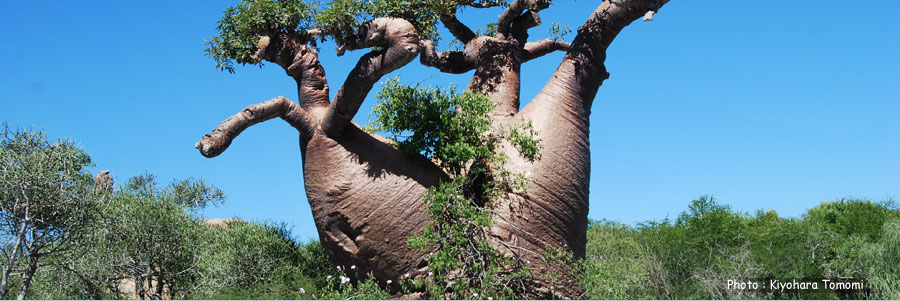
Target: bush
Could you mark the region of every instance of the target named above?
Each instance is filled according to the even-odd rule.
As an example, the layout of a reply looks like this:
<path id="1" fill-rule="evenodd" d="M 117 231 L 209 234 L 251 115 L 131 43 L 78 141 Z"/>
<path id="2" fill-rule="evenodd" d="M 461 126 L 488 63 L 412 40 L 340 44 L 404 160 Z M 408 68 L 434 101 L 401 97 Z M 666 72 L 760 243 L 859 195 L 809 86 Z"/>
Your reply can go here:
<path id="1" fill-rule="evenodd" d="M 640 235 L 641 233 L 628 225 L 605 221 L 592 221 L 589 226 L 587 237 L 586 255 L 582 281 L 587 290 L 585 295 L 589 299 L 654 299 L 654 292 L 648 284 L 651 283 L 648 267 L 651 259 Z"/>
<path id="2" fill-rule="evenodd" d="M 295 242 L 290 236 L 290 232 L 282 225 L 233 222 L 224 227 L 210 227 L 206 234 L 206 245 L 201 252 L 200 268 L 204 277 L 200 279 L 194 297 L 206 299 L 306 299 L 300 292 L 301 288 L 310 293 L 316 292 L 316 288 L 324 285 L 324 274 L 329 265 L 328 258 L 320 244 L 313 242 L 302 245 Z"/>
<path id="3" fill-rule="evenodd" d="M 589 298 L 604 299 L 800 299 L 873 298 L 896 299 L 900 296 L 900 225 L 900 211 L 891 201 L 878 204 L 869 201 L 845 199 L 824 203 L 811 209 L 800 218 L 783 218 L 773 211 L 758 211 L 754 216 L 736 212 L 708 197 L 700 197 L 674 221 L 669 220 L 646 222 L 635 227 L 609 222 L 593 222 L 588 229 L 587 257 L 583 266 L 582 282 L 586 285 Z M 820 280 L 826 278 L 850 278 L 866 280 L 868 291 L 832 291 L 821 287 L 817 290 L 794 290 L 782 292 L 766 289 L 756 291 L 726 290 L 725 282 L 729 280 L 803 279 Z"/>

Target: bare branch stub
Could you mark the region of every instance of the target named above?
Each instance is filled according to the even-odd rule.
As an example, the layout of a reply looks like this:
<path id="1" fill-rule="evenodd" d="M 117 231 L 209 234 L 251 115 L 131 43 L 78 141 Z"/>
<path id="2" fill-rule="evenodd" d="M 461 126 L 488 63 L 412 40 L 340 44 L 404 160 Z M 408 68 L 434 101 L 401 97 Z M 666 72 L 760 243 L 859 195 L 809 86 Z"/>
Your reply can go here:
<path id="1" fill-rule="evenodd" d="M 531 60 L 553 52 L 563 50 L 568 51 L 571 46 L 569 42 L 548 39 L 544 39 L 539 41 L 529 42 L 524 45 L 523 54 L 523 61 L 526 62 Z"/>
<path id="2" fill-rule="evenodd" d="M 242 131 L 255 124 L 274 118 L 279 117 L 286 121 L 302 133 L 308 133 L 311 129 L 311 123 L 305 110 L 300 106 L 286 98 L 280 96 L 258 104 L 251 105 L 220 123 L 212 132 L 203 136 L 201 140 L 194 145 L 199 150 L 203 156 L 210 158 L 220 155 Z"/>

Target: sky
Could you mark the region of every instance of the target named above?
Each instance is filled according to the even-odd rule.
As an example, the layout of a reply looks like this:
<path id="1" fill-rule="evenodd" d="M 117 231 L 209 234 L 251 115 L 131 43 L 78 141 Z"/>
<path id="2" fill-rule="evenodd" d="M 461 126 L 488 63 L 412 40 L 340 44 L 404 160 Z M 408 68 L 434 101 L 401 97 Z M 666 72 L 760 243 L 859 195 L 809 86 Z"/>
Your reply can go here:
<path id="1" fill-rule="evenodd" d="M 851 197 L 877 201 L 900 196 L 900 24 L 892 12 L 900 11 L 900 1 L 884 1 L 863 8 L 850 2 L 798 0 L 777 2 L 672 0 L 649 22 L 638 21 L 625 28 L 608 50 L 607 68 L 611 75 L 598 92 L 592 110 L 590 130 L 591 161 L 589 218 L 633 223 L 675 217 L 700 195 L 709 195 L 739 211 L 775 210 L 783 216 L 797 217 L 823 201 Z M 200 176 L 229 195 L 224 205 L 202 211 L 206 218 L 235 217 L 258 221 L 286 222 L 299 240 L 318 238 L 304 191 L 297 131 L 278 118 L 249 128 L 219 157 L 207 160 L 192 145 L 224 119 L 249 105 L 281 95 L 297 100 L 295 83 L 278 66 L 242 66 L 233 74 L 216 70 L 214 60 L 204 56 L 204 40 L 216 34 L 215 26 L 224 9 L 238 1 L 46 1 L 0 1 L 0 119 L 18 128 L 35 127 L 54 137 L 73 137 L 89 152 L 96 166 L 91 171 L 111 170 L 118 184 L 146 171 L 158 175 L 161 182 Z M 552 21 L 577 29 L 600 1 L 557 1 L 541 14 L 544 24 L 531 30 L 532 39 L 546 39 Z M 530 62 L 522 66 L 522 105 L 543 87 L 564 55 L 558 52 Z M 442 74 L 415 61 L 384 78 L 400 75 L 403 82 L 466 86 L 471 75 Z M 333 44 L 325 43 L 319 52 L 333 95 L 363 51 L 336 57 Z M 474 29 L 496 21 L 499 9 L 468 9 L 461 12 L 460 19 Z M 379 85 L 375 86 L 354 120 L 365 125 Z"/>

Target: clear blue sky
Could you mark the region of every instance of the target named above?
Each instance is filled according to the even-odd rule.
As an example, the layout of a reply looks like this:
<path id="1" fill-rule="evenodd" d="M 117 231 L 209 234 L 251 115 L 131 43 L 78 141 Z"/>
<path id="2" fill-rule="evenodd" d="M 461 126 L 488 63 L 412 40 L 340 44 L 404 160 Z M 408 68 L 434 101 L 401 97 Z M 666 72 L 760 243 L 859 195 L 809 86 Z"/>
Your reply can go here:
<path id="1" fill-rule="evenodd" d="M 699 195 L 710 194 L 739 210 L 774 209 L 786 216 L 797 216 L 820 202 L 849 196 L 877 200 L 900 195 L 900 23 L 894 15 L 900 8 L 900 1 L 882 1 L 862 7 L 846 1 L 706 1 L 672 0 L 651 23 L 637 22 L 625 29 L 609 50 L 607 66 L 612 76 L 600 89 L 591 116 L 591 156 L 590 218 L 636 222 L 675 216 Z M 82 142 L 99 169 L 111 169 L 118 183 L 145 171 L 156 173 L 164 181 L 192 176 L 203 177 L 229 194 L 225 205 L 204 211 L 206 217 L 240 217 L 245 219 L 283 221 L 293 225 L 297 238 L 317 237 L 304 193 L 297 133 L 288 124 L 276 119 L 247 129 L 222 156 L 206 160 L 192 145 L 225 118 L 247 106 L 282 94 L 296 100 L 295 86 L 278 66 L 238 68 L 236 75 L 215 70 L 215 62 L 203 55 L 204 39 L 214 35 L 215 22 L 233 1 L 3 1 L 0 5 L 0 116 L 16 127 L 36 126 L 54 136 L 72 137 Z M 541 14 L 545 25 L 532 30 L 532 39 L 545 38 L 551 21 L 578 28 L 600 1 L 559 1 Z M 540 90 L 562 58 L 557 52 L 523 66 L 522 99 L 527 101 Z M 335 58 L 332 43 L 322 47 L 321 57 L 334 94 L 361 51 Z M 415 62 L 397 72 L 406 82 L 425 81 L 438 85 L 466 85 L 470 75 L 442 75 Z M 496 20 L 497 10 L 466 9 L 461 18 L 475 29 Z M 355 119 L 363 124 L 375 100 L 370 96 Z"/>

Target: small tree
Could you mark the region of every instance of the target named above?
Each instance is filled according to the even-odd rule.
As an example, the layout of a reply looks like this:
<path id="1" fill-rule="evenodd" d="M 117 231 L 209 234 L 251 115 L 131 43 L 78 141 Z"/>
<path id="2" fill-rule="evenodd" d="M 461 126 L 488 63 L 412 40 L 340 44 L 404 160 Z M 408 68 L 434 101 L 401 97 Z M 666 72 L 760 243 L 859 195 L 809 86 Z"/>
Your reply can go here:
<path id="1" fill-rule="evenodd" d="M 130 178 L 122 189 L 116 193 L 115 200 L 109 209 L 110 213 L 104 223 L 109 230 L 105 247 L 113 254 L 118 254 L 112 259 L 118 275 L 134 280 L 134 292 L 142 299 L 146 297 L 157 299 L 166 294 L 173 296 L 185 293 L 192 287 L 201 248 L 203 227 L 195 214 L 198 209 L 208 205 L 222 202 L 226 196 L 222 191 L 209 185 L 204 180 L 192 179 L 174 181 L 167 187 L 160 189 L 153 174 L 145 174 Z"/>
<path id="2" fill-rule="evenodd" d="M 98 201 L 94 199 L 91 187 L 93 180 L 86 168 L 92 166 L 89 155 L 70 140 L 61 140 L 51 143 L 44 132 L 30 130 L 12 131 L 4 124 L 0 137 L 0 237 L 4 239 L 2 277 L 0 281 L 0 297 L 5 297 L 8 290 L 9 278 L 23 259 L 25 259 L 20 288 L 17 299 L 24 299 L 36 271 L 42 263 L 41 259 L 69 251 L 80 242 L 89 221 L 97 210 Z"/>

